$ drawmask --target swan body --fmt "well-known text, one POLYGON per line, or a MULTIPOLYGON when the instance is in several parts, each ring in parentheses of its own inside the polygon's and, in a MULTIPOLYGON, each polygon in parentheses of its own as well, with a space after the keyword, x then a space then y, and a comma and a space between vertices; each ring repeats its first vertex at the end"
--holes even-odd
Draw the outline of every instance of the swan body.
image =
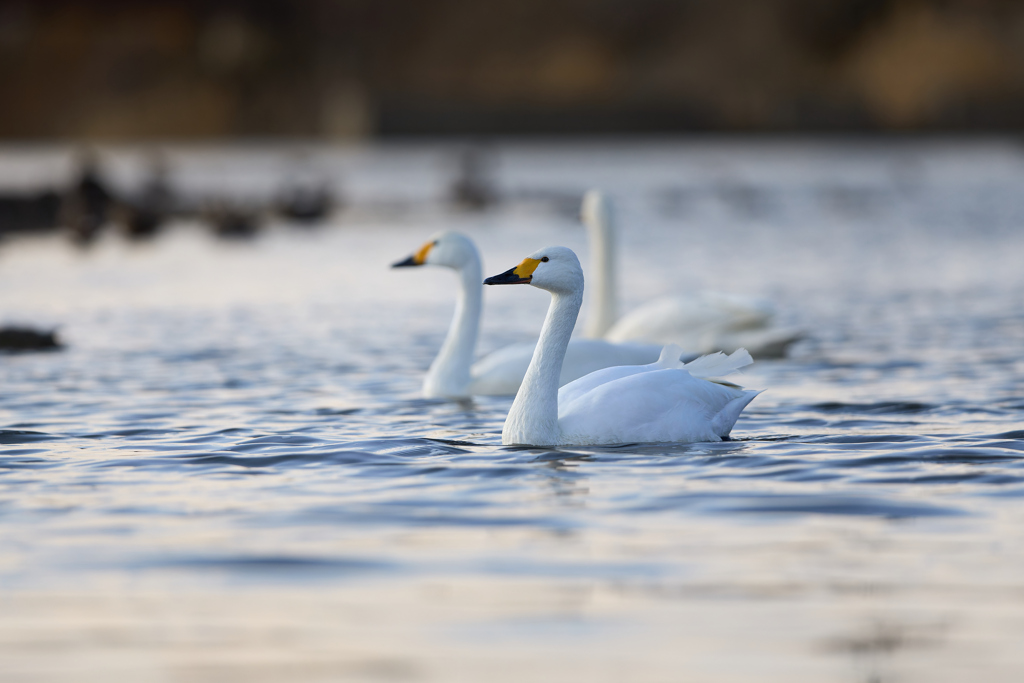
POLYGON ((730 352, 739 348, 753 348, 758 356, 764 358, 784 357, 787 347, 803 336, 798 330, 769 327, 774 312, 770 303, 762 299, 714 292, 703 292, 687 297, 661 297, 631 311, 616 322, 604 335, 607 340, 620 343, 640 339, 659 344, 675 344, 704 353, 719 350, 730 352))
MULTIPOLYGON (((436 265, 452 268, 459 277, 461 285, 451 326, 438 354, 430 366, 424 380, 423 395, 429 398, 463 398, 475 395, 514 395, 518 390, 534 353, 535 343, 523 343, 507 346, 475 362, 474 358, 482 309, 482 268, 479 253, 471 239, 459 233, 449 231, 437 234, 413 255, 392 267, 436 265)), ((659 358, 661 346, 639 343, 618 343, 596 339, 579 339, 569 343, 559 379, 561 385, 599 369, 615 365, 649 363, 659 358)))
POLYGON ((587 335, 615 342, 644 342, 658 344, 677 344, 692 352, 707 353, 720 350, 731 351, 746 347, 754 357, 767 358, 784 357, 789 346, 804 336, 800 330, 769 327, 775 312, 770 302, 760 298, 713 292, 702 292, 658 298, 633 310, 619 318, 616 297, 615 231, 608 200, 597 189, 586 192, 581 208, 581 218, 587 229, 594 265, 594 285, 588 313, 587 335))
POLYGON ((566 247, 551 247, 538 251, 515 268, 485 280, 485 284, 530 284, 550 292, 552 299, 536 349, 502 430, 502 443, 508 445, 605 445, 642 442, 680 442, 719 441, 729 434, 741 411, 760 392, 745 390, 732 383, 709 379, 729 373, 753 361, 745 350, 702 357, 685 365, 679 359, 680 347, 667 345, 656 362, 645 365, 609 367, 587 375, 558 388, 561 366, 582 301, 584 277, 576 255, 566 247))

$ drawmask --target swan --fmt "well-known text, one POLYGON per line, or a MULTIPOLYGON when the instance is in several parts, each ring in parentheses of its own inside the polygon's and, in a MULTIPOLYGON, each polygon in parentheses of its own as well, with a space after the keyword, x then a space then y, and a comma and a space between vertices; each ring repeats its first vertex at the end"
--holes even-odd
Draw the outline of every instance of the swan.
POLYGON ((551 301, 533 357, 502 429, 503 445, 553 446, 558 445, 605 445, 644 442, 688 442, 719 441, 728 436, 740 413, 758 393, 725 381, 705 379, 725 375, 753 361, 743 348, 728 356, 720 353, 702 357, 686 365, 677 359, 681 348, 667 345, 656 362, 646 365, 611 367, 593 372, 559 388, 558 381, 562 364, 582 302, 584 283, 583 272, 575 253, 566 247, 548 247, 531 255, 514 268, 485 280, 487 285, 529 284, 551 293, 551 301))
MULTIPOLYGON (((423 384, 423 396, 430 398, 464 398, 475 395, 514 395, 518 390, 534 352, 535 343, 511 344, 473 363, 482 309, 482 265, 478 250, 472 240, 461 233, 446 231, 435 235, 411 256, 392 265, 393 268, 433 265, 451 268, 459 275, 461 286, 451 326, 438 354, 430 366, 423 384)), ((615 343, 598 339, 578 339, 569 344, 559 379, 561 385, 599 369, 616 365, 630 365, 651 362, 659 357, 661 346, 638 343, 615 343)))
POLYGON ((600 191, 593 189, 585 194, 581 207, 581 219, 587 229, 594 267, 593 284, 585 330, 586 336, 615 342, 638 341, 660 344, 678 344, 691 351, 706 353, 713 351, 747 348, 755 358, 783 358, 789 346, 803 336, 799 330, 768 327, 775 313, 771 303, 763 299, 730 294, 711 292, 661 297, 639 307, 619 319, 616 298, 615 231, 608 200, 600 191))

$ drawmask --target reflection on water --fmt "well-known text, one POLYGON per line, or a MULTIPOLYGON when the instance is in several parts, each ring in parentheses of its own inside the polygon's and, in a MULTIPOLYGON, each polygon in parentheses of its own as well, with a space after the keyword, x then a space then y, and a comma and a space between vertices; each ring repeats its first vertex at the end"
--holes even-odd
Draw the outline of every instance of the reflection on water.
MULTIPOLYGON (((495 182, 511 193, 574 191, 603 183, 622 200, 624 307, 663 292, 700 286, 773 297, 784 323, 811 331, 789 360, 756 363, 742 381, 764 389, 725 443, 551 450, 500 447, 500 428, 511 399, 488 398, 459 403, 418 399, 421 377, 446 331, 456 285, 448 272, 393 273, 386 267, 442 226, 472 232, 494 273, 546 243, 572 246, 586 262, 585 232, 570 220, 518 204, 480 215, 419 209, 383 219, 352 210, 323 231, 298 233, 273 225, 252 244, 221 244, 183 223, 140 246, 105 237, 85 256, 49 239, 0 244, 0 301, 5 321, 60 326, 65 352, 0 357, 0 680, 541 680, 904 681, 1019 680, 1024 632, 1024 303, 1024 156, 1000 144, 877 148, 786 145, 742 147, 725 144, 505 149, 495 182), (909 155, 914 157, 914 182, 896 182, 909 155)), ((391 163, 403 169, 393 191, 430 195, 434 172, 417 149, 354 160, 340 152, 324 163, 348 167, 353 206, 386 190, 391 163)), ((482 351, 535 335, 547 304, 541 292, 487 291, 482 351)))

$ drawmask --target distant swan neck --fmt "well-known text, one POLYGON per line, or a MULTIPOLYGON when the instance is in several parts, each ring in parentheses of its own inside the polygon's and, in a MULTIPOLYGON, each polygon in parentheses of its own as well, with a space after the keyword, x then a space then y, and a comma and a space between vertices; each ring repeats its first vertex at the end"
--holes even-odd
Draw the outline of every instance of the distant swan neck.
POLYGON ((615 253, 615 235, 611 217, 605 212, 601 212, 595 219, 587 222, 588 238, 593 269, 589 279, 589 301, 585 336, 592 338, 602 338, 618 318, 616 298, 617 291, 615 253))
POLYGON ((532 359, 505 423, 502 434, 502 443, 506 445, 554 445, 559 442, 558 411, 558 390, 563 361, 582 302, 582 288, 577 292, 566 294, 552 294, 552 300, 532 359))
POLYGON ((470 369, 474 358, 482 309, 482 267, 478 258, 468 263, 456 272, 460 275, 460 289, 452 322, 438 355, 432 363, 424 380, 423 395, 429 398, 441 397, 452 398, 467 397, 471 378, 470 369))

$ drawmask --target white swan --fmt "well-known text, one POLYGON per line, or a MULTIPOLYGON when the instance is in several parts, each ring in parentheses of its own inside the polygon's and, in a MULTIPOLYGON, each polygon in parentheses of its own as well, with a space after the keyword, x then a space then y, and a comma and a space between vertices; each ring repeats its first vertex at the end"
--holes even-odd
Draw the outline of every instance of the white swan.
MULTIPOLYGON (((514 395, 518 390, 534 352, 535 343, 523 343, 507 346, 473 363, 482 310, 482 268, 479 253, 471 239, 457 232, 443 232, 436 235, 411 256, 391 267, 435 265, 451 268, 459 275, 461 285, 454 316, 447 335, 424 380, 423 395, 429 398, 463 398, 475 395, 514 395)), ((619 344, 597 339, 581 339, 570 342, 559 380, 561 385, 599 369, 617 365, 632 365, 651 362, 659 357, 661 346, 636 343, 619 344)))
POLYGON ((615 231, 608 200, 600 191, 592 189, 585 194, 581 208, 581 218, 587 229, 593 262, 592 291, 587 317, 586 336, 615 342, 640 341, 658 344, 678 344, 689 351, 704 353, 720 350, 748 349, 754 357, 767 358, 784 357, 789 346, 804 335, 799 330, 768 327, 775 313, 771 303, 763 299, 730 294, 707 292, 658 298, 631 311, 619 320, 616 299, 615 231))
POLYGON ((596 371, 558 389, 558 377, 582 301, 584 285, 582 269, 575 254, 566 247, 550 247, 538 251, 512 269, 483 281, 487 284, 530 284, 550 292, 552 299, 534 355, 501 432, 503 445, 602 445, 643 442, 681 442, 718 441, 727 436, 743 408, 758 394, 724 381, 710 381, 700 377, 725 375, 753 361, 745 350, 703 357, 685 365, 676 359, 680 348, 667 346, 658 361, 649 365, 617 367, 596 371))

